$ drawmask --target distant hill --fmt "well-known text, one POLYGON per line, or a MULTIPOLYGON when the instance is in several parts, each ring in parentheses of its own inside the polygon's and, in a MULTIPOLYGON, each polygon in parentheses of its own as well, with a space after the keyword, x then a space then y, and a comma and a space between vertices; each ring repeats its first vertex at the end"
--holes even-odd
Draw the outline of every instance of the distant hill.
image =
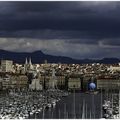
POLYGON ((4 50, 0 50, 0 59, 8 59, 12 60, 16 63, 25 63, 26 56, 27 58, 31 57, 33 63, 43 63, 45 59, 46 60, 50 63, 69 63, 67 64, 72 63, 80 63, 78 64, 85 63, 100 63, 111 64, 120 62, 120 60, 117 58, 106 58, 99 60, 83 59, 78 60, 70 58, 71 57, 57 56, 49 55, 45 54, 41 51, 37 51, 29 53, 30 52, 13 52, 4 50))

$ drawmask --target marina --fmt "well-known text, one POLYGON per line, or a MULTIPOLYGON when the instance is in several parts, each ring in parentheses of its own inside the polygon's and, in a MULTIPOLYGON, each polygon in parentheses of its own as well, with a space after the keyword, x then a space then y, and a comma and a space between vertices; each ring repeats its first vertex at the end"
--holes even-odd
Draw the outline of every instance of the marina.
POLYGON ((62 91, 58 90, 52 91, 53 92, 47 91, 43 92, 37 91, 23 91, 21 92, 11 91, 5 95, 2 95, 1 93, 0 102, 0 119, 19 119, 24 118, 22 119, 32 118, 36 118, 37 114, 39 114, 44 110, 46 110, 52 107, 54 108, 55 107, 57 102, 61 99, 62 95, 64 96, 68 95, 68 94, 62 91))
MULTIPOLYGON (((64 98, 60 98, 62 99, 58 102, 56 104, 55 108, 51 107, 48 111, 47 108, 44 112, 44 118, 49 119, 49 118, 52 119, 52 118, 55 119, 118 119, 119 117, 119 94, 112 92, 114 93, 104 93, 106 92, 95 94, 88 94, 80 92, 78 93, 72 93, 68 96, 64 98)), ((36 117, 38 118, 42 118, 43 114, 42 112, 36 117)))
POLYGON ((71 93, 64 91, 56 89, 48 89, 50 90, 42 91, 28 91, 24 90, 20 91, 11 90, 8 92, 2 94, 1 92, 0 97, 0 119, 96 119, 105 118, 114 119, 119 118, 119 94, 115 93, 109 93, 103 92, 105 93, 100 92, 96 94, 97 93, 92 92, 88 93, 79 92, 75 92, 71 93))
MULTIPOLYGON (((49 118, 52 119, 52 118, 55 119, 60 119, 58 118, 63 119, 91 119, 89 118, 94 119, 94 118, 98 119, 101 118, 101 112, 100 114, 101 107, 100 103, 101 105, 100 97, 101 99, 101 94, 89 94, 83 93, 79 92, 81 93, 72 93, 68 96, 66 97, 62 97, 60 101, 58 102, 57 103, 55 108, 51 108, 48 110, 46 110, 44 111, 44 118, 49 119, 49 118), (96 104, 94 106, 93 99, 96 104)), ((43 113, 41 113, 36 117, 38 118, 42 118, 43 114, 43 113)))
POLYGON ((120 117, 120 92, 118 93, 112 93, 104 99, 103 106, 102 104, 103 112, 103 117, 109 119, 119 119, 120 117))

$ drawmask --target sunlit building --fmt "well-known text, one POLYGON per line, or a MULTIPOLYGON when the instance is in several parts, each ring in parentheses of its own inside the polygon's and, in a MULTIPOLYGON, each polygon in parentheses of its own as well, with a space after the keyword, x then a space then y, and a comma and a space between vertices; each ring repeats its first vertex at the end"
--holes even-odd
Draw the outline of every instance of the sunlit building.
POLYGON ((113 77, 107 76, 109 77, 105 76, 107 77, 101 77, 97 78, 97 89, 108 90, 116 89, 120 89, 120 78, 119 77, 117 78, 118 77, 113 77))
POLYGON ((1 66, 2 72, 12 72, 13 70, 13 61, 11 60, 1 60, 1 66))

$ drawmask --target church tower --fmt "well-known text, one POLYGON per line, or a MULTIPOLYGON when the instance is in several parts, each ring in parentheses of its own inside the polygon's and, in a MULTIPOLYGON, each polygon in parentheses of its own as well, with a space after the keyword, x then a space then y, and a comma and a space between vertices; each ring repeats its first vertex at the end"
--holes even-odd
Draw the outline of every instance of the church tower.
POLYGON ((30 56, 29 61, 29 65, 32 65, 31 58, 30 56))
POLYGON ((26 57, 25 64, 26 66, 28 63, 28 61, 26 57))
POLYGON ((33 69, 32 61, 31 60, 31 56, 29 59, 29 69, 33 69))
POLYGON ((24 68, 25 72, 27 72, 28 68, 28 62, 27 57, 25 61, 24 68))

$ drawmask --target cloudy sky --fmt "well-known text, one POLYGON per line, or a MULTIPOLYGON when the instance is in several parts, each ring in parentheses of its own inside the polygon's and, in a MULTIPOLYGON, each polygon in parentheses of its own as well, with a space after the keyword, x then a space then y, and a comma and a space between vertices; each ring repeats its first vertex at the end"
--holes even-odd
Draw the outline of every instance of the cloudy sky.
POLYGON ((42 50, 43 52, 48 54, 62 56, 66 56, 79 59, 82 58, 95 58, 112 57, 116 57, 120 58, 120 2, 112 2, 98 1, 88 2, 84 1, 68 2, 45 2, 39 1, 35 2, 29 1, 25 2, 4 2, 0 1, 0 49, 15 51, 22 52, 20 51, 30 52, 38 50, 42 50))

